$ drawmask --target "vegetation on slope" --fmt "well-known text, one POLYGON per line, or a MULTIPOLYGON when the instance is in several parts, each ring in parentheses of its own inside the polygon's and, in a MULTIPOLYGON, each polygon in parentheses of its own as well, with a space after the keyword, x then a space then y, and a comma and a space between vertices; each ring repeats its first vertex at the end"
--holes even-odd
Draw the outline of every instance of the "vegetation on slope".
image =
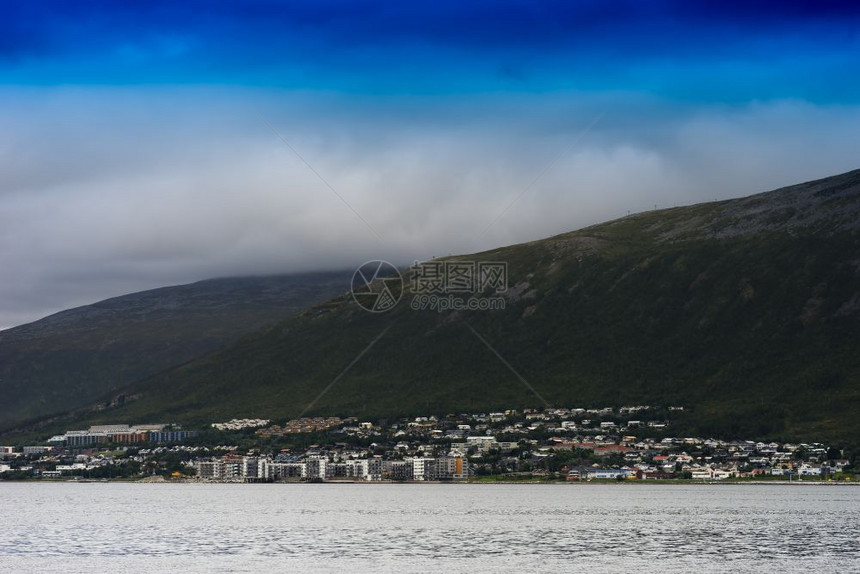
POLYGON ((349 276, 346 272, 219 279, 131 294, 59 313, 36 322, 0 332, 0 431, 19 425, 25 421, 87 405, 104 394, 188 361, 232 342, 241 336, 288 317, 307 306, 342 292, 349 276))

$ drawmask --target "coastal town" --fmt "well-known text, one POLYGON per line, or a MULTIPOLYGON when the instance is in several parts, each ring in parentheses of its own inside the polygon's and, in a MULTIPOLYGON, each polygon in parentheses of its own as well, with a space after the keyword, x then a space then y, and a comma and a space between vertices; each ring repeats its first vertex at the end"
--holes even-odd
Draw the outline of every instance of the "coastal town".
POLYGON ((832 446, 814 442, 788 443, 673 436, 672 417, 684 407, 627 406, 618 408, 546 408, 366 421, 351 417, 308 417, 279 421, 264 419, 234 419, 191 430, 168 424, 114 424, 67 431, 40 444, 0 447, 0 479, 37 480, 163 480, 216 482, 400 482, 551 481, 568 482, 662 480, 716 481, 735 480, 764 480, 852 482, 856 468, 850 454, 832 446))

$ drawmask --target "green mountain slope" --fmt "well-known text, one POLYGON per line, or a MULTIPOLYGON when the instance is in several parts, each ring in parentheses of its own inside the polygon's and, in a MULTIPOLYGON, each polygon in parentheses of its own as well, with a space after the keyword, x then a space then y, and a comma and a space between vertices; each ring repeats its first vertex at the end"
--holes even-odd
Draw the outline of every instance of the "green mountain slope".
POLYGON ((543 240, 452 259, 508 262, 510 287, 504 310, 445 312, 411 310, 408 290, 395 310, 380 315, 363 311, 349 296, 334 299, 238 341, 230 347, 170 371, 129 389, 138 399, 88 417, 89 421, 157 420, 207 422, 238 416, 287 417, 306 412, 378 417, 413 413, 444 412, 544 405, 675 404, 688 407, 681 428, 706 434, 819 438, 857 441, 860 429, 860 170, 838 176, 740 199, 644 213, 543 240))
POLYGON ((218 279, 136 293, 65 311, 32 323, 0 332, 0 431, 34 419, 86 405, 108 392, 185 362, 234 341, 240 336, 292 315, 303 308, 342 292, 351 274, 339 272, 262 277, 218 279))

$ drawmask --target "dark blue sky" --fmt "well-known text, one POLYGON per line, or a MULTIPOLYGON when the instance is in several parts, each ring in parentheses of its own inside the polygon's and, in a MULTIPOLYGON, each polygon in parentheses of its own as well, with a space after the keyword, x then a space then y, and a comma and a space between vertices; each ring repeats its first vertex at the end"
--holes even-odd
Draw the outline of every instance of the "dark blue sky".
POLYGON ((401 263, 438 254, 471 252, 558 233, 639 210, 739 196, 860 167, 860 4, 847 2, 539 1, 404 2, 354 1, 116 2, 19 0, 0 5, 0 328, 120 293, 217 276, 349 267, 379 257, 401 263), (283 137, 327 182, 323 182, 281 141, 283 137), (346 207, 329 185, 360 215, 346 207))
POLYGON ((5 84, 46 85, 71 84, 229 84, 370 93, 441 93, 560 90, 639 90, 670 98, 731 102, 788 96, 828 102, 854 102, 860 94, 860 4, 845 2, 578 2, 537 1, 411 2, 346 1, 282 2, 252 0, 231 2, 5 2, 0 19, 0 77, 5 84))

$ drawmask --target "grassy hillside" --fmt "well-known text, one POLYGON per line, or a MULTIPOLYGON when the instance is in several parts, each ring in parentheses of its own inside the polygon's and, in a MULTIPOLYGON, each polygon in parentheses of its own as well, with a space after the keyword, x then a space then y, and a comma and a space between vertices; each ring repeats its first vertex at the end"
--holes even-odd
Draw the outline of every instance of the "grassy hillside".
POLYGON ((219 279, 131 294, 59 313, 36 322, 0 332, 0 431, 19 425, 23 422, 86 405, 106 393, 185 362, 234 341, 240 336, 287 317, 308 306, 344 291, 351 274, 342 272, 263 277, 219 279))
POLYGON ((393 311, 383 314, 366 313, 349 297, 336 298, 241 340, 223 350, 167 372, 127 390, 138 399, 86 417, 83 422, 143 420, 205 422, 239 416, 286 417, 308 412, 373 417, 543 405, 543 400, 558 405, 678 404, 688 408, 683 430, 725 436, 824 438, 857 442, 860 425, 860 170, 848 174, 741 199, 639 214, 552 238, 452 259, 508 262, 510 275, 505 310, 452 312, 416 311, 409 308, 410 291, 393 311), (495 352, 525 380, 512 373, 495 352))

